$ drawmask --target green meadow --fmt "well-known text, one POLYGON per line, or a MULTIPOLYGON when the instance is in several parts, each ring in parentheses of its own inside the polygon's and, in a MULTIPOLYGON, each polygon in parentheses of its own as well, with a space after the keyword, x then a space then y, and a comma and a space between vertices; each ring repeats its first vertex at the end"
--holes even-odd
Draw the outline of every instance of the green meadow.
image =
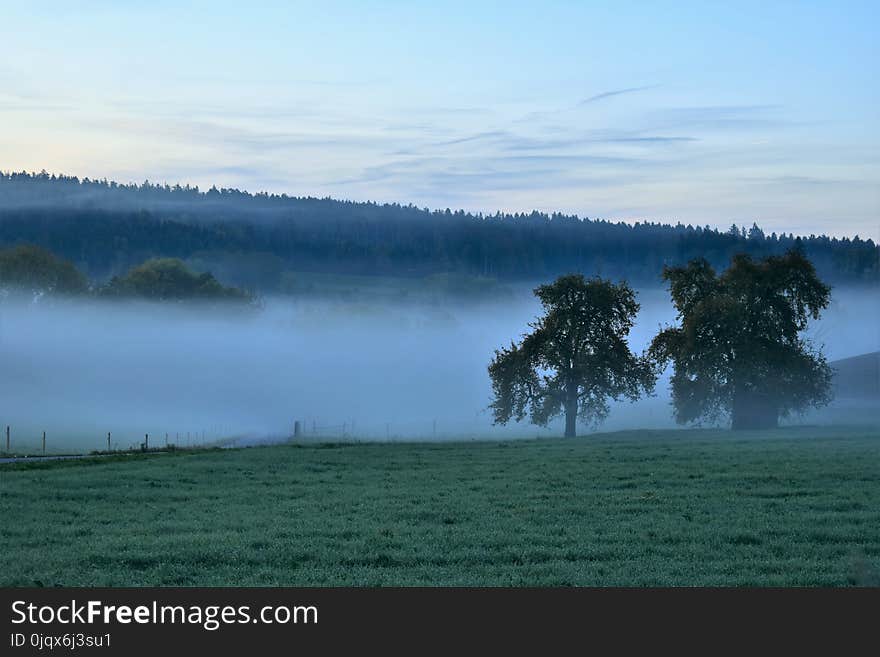
POLYGON ((568 439, 492 442, 315 444, 106 457, 82 460, 0 465, 1 584, 17 586, 460 585, 519 586, 880 585, 880 433, 877 429, 801 428, 759 432, 697 430, 608 433, 568 439))

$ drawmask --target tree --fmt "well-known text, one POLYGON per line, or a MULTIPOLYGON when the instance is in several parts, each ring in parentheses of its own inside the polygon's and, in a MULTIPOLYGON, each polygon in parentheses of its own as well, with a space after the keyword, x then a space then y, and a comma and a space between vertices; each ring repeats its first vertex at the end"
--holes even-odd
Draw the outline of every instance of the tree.
POLYGON ((0 250, 0 287, 36 295, 44 293, 71 294, 81 294, 88 291, 88 281, 71 262, 58 257, 49 251, 37 246, 26 244, 0 250))
POLYGON ((668 282, 680 325, 666 328, 653 339, 649 352, 659 367, 671 361, 675 367, 671 382, 673 404, 678 423, 694 422, 703 419, 716 420, 723 414, 730 415, 732 429, 765 428, 778 426, 778 418, 829 402, 831 370, 821 352, 799 334, 806 329, 809 318, 817 319, 829 303, 830 289, 817 276, 812 264, 800 250, 794 249, 781 256, 771 256, 757 262, 745 255, 735 255, 729 268, 719 277, 705 259, 692 260, 686 267, 665 267, 663 275, 668 282))
POLYGON ((631 353, 626 340, 640 306, 632 289, 625 283, 616 284, 600 278, 585 279, 581 274, 561 276, 553 283, 540 286, 534 291, 545 311, 543 316, 528 326, 535 330, 523 337, 521 342, 495 352, 495 356, 488 368, 495 398, 490 406, 496 424, 504 424, 513 419, 520 421, 528 414, 532 423, 545 427, 556 415, 565 414, 565 437, 575 437, 577 418, 597 424, 609 414, 608 399, 638 399, 642 392, 651 393, 656 377, 649 361, 631 353))
POLYGON ((224 287, 209 273, 198 274, 191 271, 182 261, 172 258, 154 258, 134 267, 124 277, 114 277, 101 292, 106 296, 129 297, 139 297, 154 300, 182 300, 186 299, 251 301, 250 295, 236 288, 224 287))

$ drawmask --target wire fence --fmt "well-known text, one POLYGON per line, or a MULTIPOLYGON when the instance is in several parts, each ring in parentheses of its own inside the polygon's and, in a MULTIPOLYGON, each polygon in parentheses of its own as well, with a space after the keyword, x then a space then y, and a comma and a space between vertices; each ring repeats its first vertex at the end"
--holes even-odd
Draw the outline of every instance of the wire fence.
MULTIPOLYGON (((486 426, 485 418, 476 417, 468 421, 462 418, 458 420, 419 419, 382 422, 360 422, 350 419, 339 422, 327 422, 317 418, 291 420, 289 429, 276 433, 245 433, 225 425, 215 425, 199 429, 143 432, 113 430, 103 433, 97 432, 92 439, 78 431, 75 438, 61 429, 34 431, 32 426, 18 431, 11 425, 4 425, 5 433, 0 439, 0 458, 149 452, 228 447, 242 447, 287 442, 358 441, 385 441, 389 442, 456 439, 465 439, 476 436, 485 437, 494 432, 486 426)), ((528 433, 543 433, 533 427, 528 433)))
POLYGON ((130 431, 116 433, 109 431, 93 440, 84 439, 79 435, 75 441, 76 448, 70 448, 70 440, 64 440, 62 432, 51 433, 45 430, 38 432, 36 436, 32 430, 15 431, 13 425, 6 425, 0 448, 3 457, 22 457, 47 456, 63 454, 98 454, 169 451, 184 449, 196 449, 229 446, 240 438, 220 426, 196 430, 152 433, 146 432, 141 434, 130 431))

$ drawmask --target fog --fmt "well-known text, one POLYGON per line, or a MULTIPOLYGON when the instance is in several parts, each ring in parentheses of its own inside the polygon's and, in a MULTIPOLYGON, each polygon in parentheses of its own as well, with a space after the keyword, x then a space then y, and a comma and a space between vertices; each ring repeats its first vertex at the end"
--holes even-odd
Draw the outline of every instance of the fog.
MULTIPOLYGON (((503 303, 461 305, 398 304, 390 302, 357 303, 314 299, 269 298, 261 311, 246 313, 172 305, 43 299, 36 302, 6 298, 0 302, 0 426, 11 425, 13 449, 38 446, 42 432, 47 431, 47 452, 106 449, 108 431, 114 448, 130 448, 149 434, 151 446, 164 444, 166 432, 170 442, 246 444, 289 436, 295 420, 301 420, 306 440, 314 437, 388 440, 529 437, 561 434, 561 423, 543 429, 525 423, 493 428, 487 407, 491 391, 486 368, 494 349, 520 337, 540 309, 527 290, 521 289, 503 303)), ((830 360, 880 350, 880 295, 866 290, 834 290, 834 301, 825 318, 811 326, 809 335, 824 345, 830 360)), ((656 397, 638 402, 615 404, 603 430, 673 426, 665 381, 659 383, 656 397)), ((630 340, 634 349, 642 350, 660 326, 676 318, 665 290, 641 290, 642 310, 630 340)))

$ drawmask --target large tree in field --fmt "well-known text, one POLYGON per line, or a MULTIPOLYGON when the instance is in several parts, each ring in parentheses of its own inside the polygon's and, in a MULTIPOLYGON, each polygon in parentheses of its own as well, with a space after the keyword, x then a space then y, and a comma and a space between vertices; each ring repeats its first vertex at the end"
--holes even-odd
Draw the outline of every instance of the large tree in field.
POLYGON ((802 336, 810 318, 817 319, 829 302, 830 288, 820 281, 810 261, 797 249, 786 254, 756 261, 745 255, 734 256, 730 267, 719 276, 704 259, 692 260, 687 266, 666 268, 663 275, 668 282, 680 325, 666 328, 652 342, 650 353, 658 364, 674 363, 671 386, 676 418, 680 423, 717 419, 725 414, 730 416, 732 429, 767 428, 778 426, 778 418, 829 402, 831 370, 821 352, 802 336))
POLYGON ((626 398, 634 401, 644 392, 651 392, 656 378, 649 361, 631 353, 626 339, 639 309, 633 290, 625 283, 616 284, 599 278, 588 279, 576 274, 559 277, 554 283, 539 286, 534 292, 543 306, 544 314, 529 326, 534 330, 523 337, 521 342, 495 352, 495 356, 488 368, 494 394, 491 406, 496 424, 503 424, 513 419, 520 421, 528 415, 534 424, 545 426, 556 416, 565 414, 565 437, 575 437, 577 419, 598 423, 609 414, 608 400, 626 398))

